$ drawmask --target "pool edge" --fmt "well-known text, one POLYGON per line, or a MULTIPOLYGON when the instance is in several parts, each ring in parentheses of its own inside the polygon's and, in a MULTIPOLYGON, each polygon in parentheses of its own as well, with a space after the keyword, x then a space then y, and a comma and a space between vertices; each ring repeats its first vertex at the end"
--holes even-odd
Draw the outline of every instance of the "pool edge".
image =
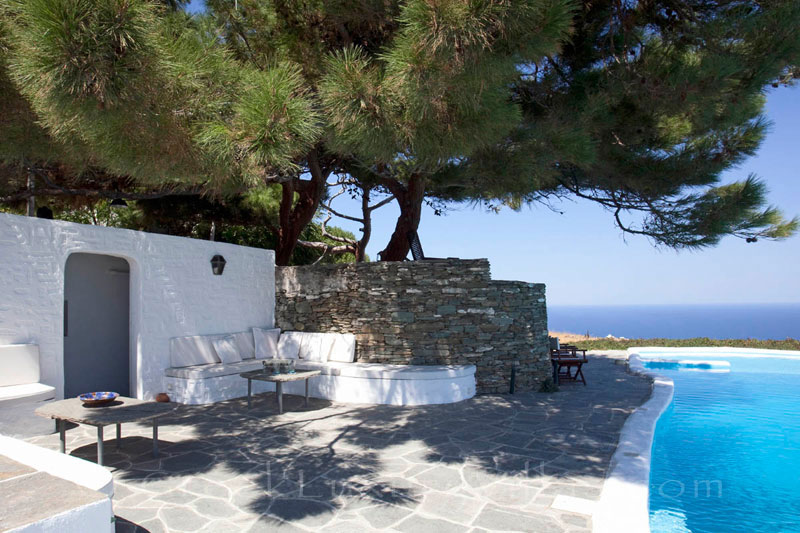
POLYGON ((609 472, 604 482, 596 512, 593 516, 593 533, 649 533, 649 479, 652 447, 657 421, 673 400, 674 384, 672 380, 645 368, 636 348, 632 348, 628 351, 628 371, 637 375, 642 375, 652 380, 651 394, 648 400, 634 410, 623 425, 615 452, 611 458, 609 472))
POLYGON ((720 347, 666 347, 649 346, 645 347, 632 347, 627 350, 628 372, 652 379, 651 397, 630 415, 623 426, 617 447, 611 459, 609 471, 604 482, 596 512, 593 516, 593 533, 650 533, 649 514, 649 479, 652 448, 657 421, 673 400, 674 382, 656 371, 645 368, 641 355, 654 352, 679 356, 692 352, 703 355, 722 355, 733 357, 800 359, 800 351, 720 347))

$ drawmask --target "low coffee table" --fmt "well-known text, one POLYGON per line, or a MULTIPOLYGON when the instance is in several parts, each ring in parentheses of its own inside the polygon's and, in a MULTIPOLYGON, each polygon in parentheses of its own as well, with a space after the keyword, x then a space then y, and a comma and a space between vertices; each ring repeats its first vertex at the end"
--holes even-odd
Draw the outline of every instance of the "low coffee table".
POLYGON ((320 375, 322 371, 316 370, 299 370, 294 373, 288 373, 274 374, 268 370, 257 370, 241 373, 240 376, 248 380, 248 392, 247 396, 248 404, 248 410, 252 407, 251 403, 252 389, 252 380, 271 382, 276 383, 276 392, 279 414, 283 413, 283 396, 282 384, 286 382, 305 380, 305 406, 308 407, 309 389, 309 378, 320 375))
POLYGON ((119 449, 121 437, 121 424, 148 420, 152 420, 153 428, 153 456, 158 457, 158 418, 172 411, 177 408, 177 404, 153 402, 120 396, 115 401, 108 405, 91 407, 86 407, 77 397, 48 403, 36 409, 35 413, 40 416, 55 419, 58 425, 60 436, 60 449, 61 453, 66 453, 65 435, 67 422, 90 425, 97 427, 97 464, 103 466, 103 430, 104 426, 116 424, 116 445, 119 449))

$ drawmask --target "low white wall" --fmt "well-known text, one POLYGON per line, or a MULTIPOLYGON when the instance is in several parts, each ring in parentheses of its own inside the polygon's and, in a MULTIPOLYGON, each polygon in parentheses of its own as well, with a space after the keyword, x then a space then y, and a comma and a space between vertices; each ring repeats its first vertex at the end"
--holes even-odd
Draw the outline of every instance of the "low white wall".
MULTIPOLYGON (((108 497, 54 515, 38 521, 12 530, 16 533, 71 533, 115 531, 113 505, 112 501, 114 493, 112 474, 109 470, 92 462, 44 448, 16 439, 0 435, 0 454, 12 460, 86 488, 103 494, 108 497)), ((34 494, 31 499, 32 504, 36 499, 34 494)))
POLYGON ((12 533, 76 533, 95 532, 99 533, 106 532, 114 533, 116 530, 115 523, 111 521, 110 515, 113 518, 112 503, 110 499, 102 499, 80 507, 69 510, 31 524, 12 529, 12 533))
POLYGON ((179 336, 242 331, 254 326, 271 327, 274 323, 275 288, 273 251, 244 247, 221 243, 12 215, 0 213, 0 344, 34 343, 40 346, 41 382, 54 386, 58 398, 63 398, 63 320, 64 270, 68 256, 76 252, 105 254, 124 258, 130 263, 130 305, 131 389, 138 398, 150 399, 163 389, 163 370, 169 366, 169 338, 179 336), (214 254, 222 254, 227 262, 223 275, 213 276, 210 261, 214 254))

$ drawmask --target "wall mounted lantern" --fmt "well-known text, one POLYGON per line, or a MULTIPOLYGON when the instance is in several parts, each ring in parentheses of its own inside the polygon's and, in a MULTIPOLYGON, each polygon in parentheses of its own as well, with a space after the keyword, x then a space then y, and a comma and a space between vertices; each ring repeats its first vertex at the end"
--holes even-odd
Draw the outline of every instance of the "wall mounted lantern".
POLYGON ((222 275, 224 268, 226 264, 226 261, 222 255, 216 255, 211 259, 212 271, 214 275, 222 275))

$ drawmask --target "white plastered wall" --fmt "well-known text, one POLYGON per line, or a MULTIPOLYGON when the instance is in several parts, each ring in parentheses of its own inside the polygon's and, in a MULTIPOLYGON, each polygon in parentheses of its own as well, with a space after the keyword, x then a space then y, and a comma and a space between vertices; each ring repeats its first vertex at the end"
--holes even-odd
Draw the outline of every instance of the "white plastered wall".
POLYGON ((40 346, 41 382, 54 386, 57 398, 63 398, 63 308, 65 263, 69 255, 76 252, 105 254, 125 258, 130 265, 130 336, 131 388, 138 398, 150 399, 163 389, 163 370, 169 366, 169 338, 177 336, 244 331, 254 326, 273 327, 274 321, 275 288, 273 251, 199 240, 19 216, 0 213, 0 344, 34 343, 40 346), (210 261, 215 254, 222 254, 227 262, 222 276, 213 276, 210 261))

